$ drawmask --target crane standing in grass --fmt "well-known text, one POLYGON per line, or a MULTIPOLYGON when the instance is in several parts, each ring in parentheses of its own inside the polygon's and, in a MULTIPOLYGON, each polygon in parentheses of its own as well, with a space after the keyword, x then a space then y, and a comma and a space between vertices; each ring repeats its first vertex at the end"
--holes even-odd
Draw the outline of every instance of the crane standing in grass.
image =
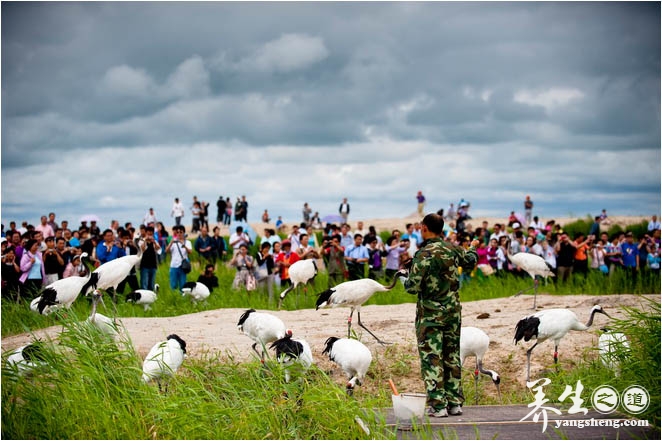
POLYGON ((372 356, 370 351, 364 344, 357 340, 347 338, 329 337, 325 343, 325 348, 322 354, 328 353, 329 359, 339 365, 348 378, 346 389, 348 395, 352 395, 355 386, 361 384, 372 361, 372 356))
POLYGON ((579 321, 575 313, 567 309, 552 309, 542 310, 532 315, 523 318, 517 323, 515 333, 515 345, 522 339, 527 342, 533 338, 537 341, 532 347, 527 350, 527 372, 526 381, 530 381, 530 358, 532 350, 539 344, 548 339, 553 340, 555 344, 554 355, 554 363, 558 366, 558 346, 560 341, 570 330, 585 331, 589 329, 593 322, 596 313, 600 313, 612 318, 602 308, 599 304, 591 309, 589 320, 584 324, 579 321))
POLYGON ((462 327, 460 339, 460 359, 463 363, 468 356, 476 356, 476 367, 474 372, 475 386, 476 389, 475 398, 476 405, 478 402, 478 379, 480 373, 487 375, 491 378, 497 389, 499 401, 501 402, 500 385, 500 377, 498 373, 492 370, 484 369, 482 362, 484 356, 489 346, 490 340, 488 335, 481 329, 474 327, 462 327))
MULTIPOLYGON (((533 289, 534 291, 534 301, 532 309, 536 309, 536 305, 537 289, 539 282, 536 276, 545 277, 555 277, 555 274, 551 270, 543 258, 534 254, 522 252, 513 255, 510 251, 510 239, 508 239, 506 249, 508 258, 512 264, 520 268, 529 274, 533 280, 533 286, 526 290, 533 289)), ((523 290, 514 295, 518 296, 524 292, 523 290)))
POLYGON ((470 272, 476 266, 478 259, 476 248, 479 243, 475 238, 468 249, 448 243, 441 238, 444 225, 443 218, 434 212, 424 217, 421 224, 421 232, 424 242, 413 258, 408 277, 404 285, 408 292, 418 296, 415 323, 422 374, 426 385, 428 411, 427 415, 435 417, 444 417, 462 414, 461 406, 464 400, 460 392, 461 382, 461 368, 460 351, 461 305, 459 299, 459 270, 470 272))
POLYGON ((355 310, 357 310, 358 324, 372 336, 381 344, 388 344, 380 339, 361 323, 360 312, 361 305, 367 301, 370 297, 377 292, 384 292, 393 288, 398 280, 398 276, 406 276, 406 271, 400 271, 394 275, 393 280, 390 285, 385 286, 374 280, 370 279, 363 279, 344 282, 319 294, 316 304, 316 309, 327 307, 335 307, 339 306, 350 307, 351 311, 348 320, 348 338, 350 338, 352 317, 355 310))
POLYGON ((305 286, 308 282, 314 279, 318 272, 317 264, 314 259, 307 259, 303 260, 300 260, 292 264, 289 268, 289 277, 292 284, 282 292, 280 296, 278 307, 280 309, 284 299, 289 292, 297 288, 297 286, 301 285, 305 286))

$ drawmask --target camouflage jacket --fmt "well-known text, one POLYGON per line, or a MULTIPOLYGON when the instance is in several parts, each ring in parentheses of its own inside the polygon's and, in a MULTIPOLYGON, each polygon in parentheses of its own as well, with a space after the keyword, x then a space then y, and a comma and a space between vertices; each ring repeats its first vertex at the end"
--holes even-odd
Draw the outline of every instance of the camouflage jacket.
POLYGON ((424 305, 429 302, 433 302, 445 307, 459 306, 459 275, 458 268, 462 267, 464 271, 471 271, 477 263, 478 256, 474 248, 466 249, 447 242, 440 238, 427 239, 414 256, 408 278, 405 283, 405 289, 411 294, 418 295, 418 302, 424 305))

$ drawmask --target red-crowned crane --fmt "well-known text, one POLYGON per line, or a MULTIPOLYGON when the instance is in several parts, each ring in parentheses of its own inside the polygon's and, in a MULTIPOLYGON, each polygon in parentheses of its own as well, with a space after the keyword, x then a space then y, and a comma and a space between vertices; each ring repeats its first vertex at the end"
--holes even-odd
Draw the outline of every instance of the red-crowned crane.
MULTIPOLYGON (((90 275, 84 277, 74 276, 58 280, 46 286, 42 291, 39 296, 31 302, 31 309, 43 315, 47 315, 59 308, 65 308, 69 309, 74 302, 78 297, 83 287, 90 279, 90 275)), ((81 254, 81 260, 89 256, 85 252, 81 254)))
POLYGON ((154 291, 145 289, 141 289, 135 290, 126 295, 125 301, 132 302, 138 305, 143 305, 145 312, 152 307, 150 305, 154 303, 157 299, 159 288, 159 284, 155 284, 154 291))
POLYGON ((292 339, 291 335, 284 335, 286 336, 271 343, 270 349, 276 349, 276 360, 285 367, 284 372, 286 382, 290 381, 290 375, 288 367, 297 362, 306 370, 313 364, 313 356, 309 345, 304 339, 292 339))
POLYGON ((21 347, 11 352, 6 361, 7 368, 15 369, 18 374, 25 374, 35 368, 42 365, 46 362, 43 345, 40 340, 35 340, 35 341, 27 345, 21 347))
POLYGON ((305 286, 310 281, 314 279, 318 272, 317 264, 314 259, 308 259, 304 260, 299 260, 291 265, 288 272, 291 283, 291 285, 282 292, 280 296, 278 307, 280 309, 283 301, 287 294, 298 286, 301 285, 305 286))
POLYGON ((513 255, 510 251, 510 239, 507 240, 507 256, 512 264, 522 269, 532 277, 534 283, 532 287, 519 292, 514 296, 518 296, 524 292, 533 289, 534 291, 534 303, 532 309, 536 309, 537 288, 539 283, 535 276, 539 276, 543 278, 555 276, 543 258, 534 254, 522 252, 513 255))
POLYGON ((370 351, 364 344, 357 340, 347 338, 329 337, 325 343, 325 348, 322 354, 328 353, 329 359, 339 365, 347 377, 348 381, 346 387, 347 394, 352 396, 355 385, 360 385, 365 376, 372 361, 372 356, 370 351))
POLYGON ((385 286, 374 280, 367 278, 351 281, 341 283, 319 294, 316 304, 316 309, 327 307, 335 308, 340 306, 351 308, 350 314, 348 318, 348 339, 351 334, 352 317, 355 310, 357 310, 358 324, 372 336, 381 344, 389 344, 381 340, 366 327, 362 324, 360 316, 360 307, 364 303, 375 293, 388 291, 394 287, 398 280, 399 276, 407 276, 406 271, 400 270, 394 275, 393 280, 390 285, 385 286))
POLYGON ((498 373, 492 370, 484 369, 482 363, 483 358, 489 346, 490 339, 488 335, 481 329, 474 327, 462 327, 460 337, 460 359, 463 365, 468 356, 476 356, 476 367, 474 372, 476 392, 475 397, 476 405, 478 402, 478 381, 480 373, 487 375, 491 378, 497 389, 499 401, 501 402, 500 385, 500 377, 498 373))
POLYGON ((138 264, 142 256, 142 252, 139 247, 139 254, 125 256, 109 261, 96 268, 92 273, 89 281, 85 284, 81 290, 82 294, 86 295, 93 289, 107 290, 113 288, 112 294, 114 300, 117 287, 130 273, 133 268, 138 264))
POLYGON ((153 346, 144 360, 142 380, 146 383, 152 380, 156 380, 160 391, 162 382, 165 382, 165 392, 167 392, 167 380, 174 375, 183 362, 186 355, 186 342, 176 334, 172 334, 167 336, 166 340, 157 343, 153 346))
POLYGON ((611 331, 607 328, 602 328, 603 333, 600 336, 598 340, 598 345, 599 357, 602 363, 609 369, 614 371, 617 376, 620 375, 620 362, 629 355, 630 347, 629 341, 624 333, 611 331))
POLYGON ((252 348, 260 357, 261 362, 264 363, 265 346, 288 335, 292 336, 292 331, 286 328, 282 320, 272 314, 257 312, 253 309, 247 309, 241 316, 237 324, 238 329, 254 341, 252 348), (256 347, 259 343, 262 347, 262 353, 258 352, 256 347))
POLYGON ((87 320, 87 322, 92 324, 100 330, 106 335, 113 337, 119 336, 118 326, 115 321, 102 314, 96 312, 97 308, 97 304, 101 298, 102 295, 99 289, 95 289, 93 293, 92 308, 90 315, 87 320))
POLYGON ((199 282, 191 282, 193 281, 184 283, 182 290, 182 296, 188 295, 195 301, 201 301, 206 300, 210 296, 210 292, 208 287, 204 284, 199 282))
POLYGON ((560 341, 570 330, 585 331, 589 329, 593 322, 595 313, 600 313, 612 318, 603 309, 600 305, 595 305, 591 310, 589 319, 586 324, 580 323, 575 313, 567 309, 551 309, 543 310, 523 318, 517 323, 515 333, 515 345, 522 339, 527 342, 533 338, 537 341, 532 347, 527 350, 527 376, 526 381, 530 381, 530 358, 532 350, 540 343, 550 339, 555 342, 554 361, 558 368, 558 346, 560 341))

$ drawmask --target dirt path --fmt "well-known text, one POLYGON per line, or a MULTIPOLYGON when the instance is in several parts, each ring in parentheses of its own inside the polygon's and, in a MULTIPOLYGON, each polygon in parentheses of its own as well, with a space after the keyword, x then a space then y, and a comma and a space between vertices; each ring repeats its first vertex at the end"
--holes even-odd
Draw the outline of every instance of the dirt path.
MULTIPOLYGON (((237 361, 248 360, 253 356, 250 348, 252 341, 237 330, 236 324, 244 309, 232 309, 214 310, 174 317, 158 318, 125 318, 121 319, 138 353, 144 357, 154 343, 165 338, 169 333, 176 333, 186 341, 190 357, 199 357, 208 352, 218 352, 222 356, 232 356, 237 361)), ((484 367, 498 371, 502 378, 502 388, 519 387, 524 383, 527 344, 513 345, 514 326, 520 318, 531 313, 532 296, 468 302, 463 304, 463 326, 476 326, 487 332, 491 339, 490 348, 485 357, 484 367), (488 313, 490 318, 478 319, 478 314, 488 313)), ((388 347, 391 355, 407 361, 412 366, 407 375, 396 379, 402 391, 422 391, 414 334, 415 304, 381 306, 373 305, 362 308, 362 322, 382 339, 395 344, 388 347)), ((322 310, 274 311, 298 337, 306 339, 311 346, 317 364, 324 369, 331 368, 330 362, 321 355, 325 340, 330 336, 345 336, 346 332, 348 308, 322 310)), ((616 295, 602 296, 580 295, 558 296, 538 295, 539 308, 568 308, 574 311, 582 322, 586 322, 591 306, 600 303, 613 317, 622 318, 621 306, 640 306, 641 299, 633 295, 616 295)), ((580 358, 585 349, 597 345, 597 330, 610 322, 606 316, 598 314, 592 329, 587 332, 570 332, 561 342, 559 352, 561 361, 569 362, 580 358)), ((532 375, 552 362, 553 342, 546 342, 534 350, 532 358, 532 375)), ((28 343, 32 337, 28 334, 21 334, 2 339, 2 351, 9 350, 28 343)), ((366 333, 359 332, 362 341, 377 355, 387 350, 366 333)), ((33 332, 35 336, 56 338, 62 327, 56 326, 33 332)), ((470 369, 474 362, 471 358, 468 362, 470 369)), ((649 296, 659 301, 660 295, 649 296)), ((492 388, 485 388, 488 394, 492 388)))

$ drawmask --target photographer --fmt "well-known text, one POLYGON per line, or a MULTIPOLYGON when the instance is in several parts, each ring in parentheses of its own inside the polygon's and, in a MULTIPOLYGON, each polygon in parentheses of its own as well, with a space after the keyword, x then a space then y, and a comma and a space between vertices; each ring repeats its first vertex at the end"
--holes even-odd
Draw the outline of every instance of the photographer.
POLYGON ((65 265, 65 261, 63 257, 55 247, 55 238, 51 236, 46 238, 45 242, 46 244, 46 249, 43 253, 44 267, 46 275, 46 284, 50 284, 60 279, 60 278, 64 271, 65 265))
POLYGON ((155 286, 155 278, 158 265, 158 257, 161 253, 162 249, 159 243, 154 236, 155 230, 153 226, 147 226, 145 229, 144 236, 139 239, 138 245, 142 253, 140 264, 140 280, 141 288, 154 291, 155 286))
POLYGON ((323 246, 322 253, 324 257, 328 272, 328 288, 330 288, 345 281, 348 276, 348 272, 344 256, 345 249, 340 244, 341 236, 338 234, 330 237, 327 236, 323 242, 323 246))
POLYGON ((581 232, 576 234, 574 242, 575 246, 574 267, 574 271, 581 274, 586 277, 588 270, 588 259, 589 249, 592 248, 595 235, 588 235, 584 240, 584 236, 581 232))
POLYGON ((16 259, 15 250, 13 246, 8 246, 4 251, 2 255, 2 268, 1 272, 2 282, 2 296, 9 299, 19 301, 20 299, 20 289, 19 278, 21 271, 16 259))
POLYGON ((345 259, 348 265, 349 275, 350 280, 358 280, 365 277, 365 265, 369 259, 369 253, 366 247, 362 244, 363 240, 363 236, 360 234, 354 234, 354 244, 345 249, 345 259))
POLYGON ((558 281, 566 282, 572 273, 576 248, 575 243, 571 241, 566 233, 562 233, 558 241, 555 246, 555 250, 557 255, 557 269, 558 281))

